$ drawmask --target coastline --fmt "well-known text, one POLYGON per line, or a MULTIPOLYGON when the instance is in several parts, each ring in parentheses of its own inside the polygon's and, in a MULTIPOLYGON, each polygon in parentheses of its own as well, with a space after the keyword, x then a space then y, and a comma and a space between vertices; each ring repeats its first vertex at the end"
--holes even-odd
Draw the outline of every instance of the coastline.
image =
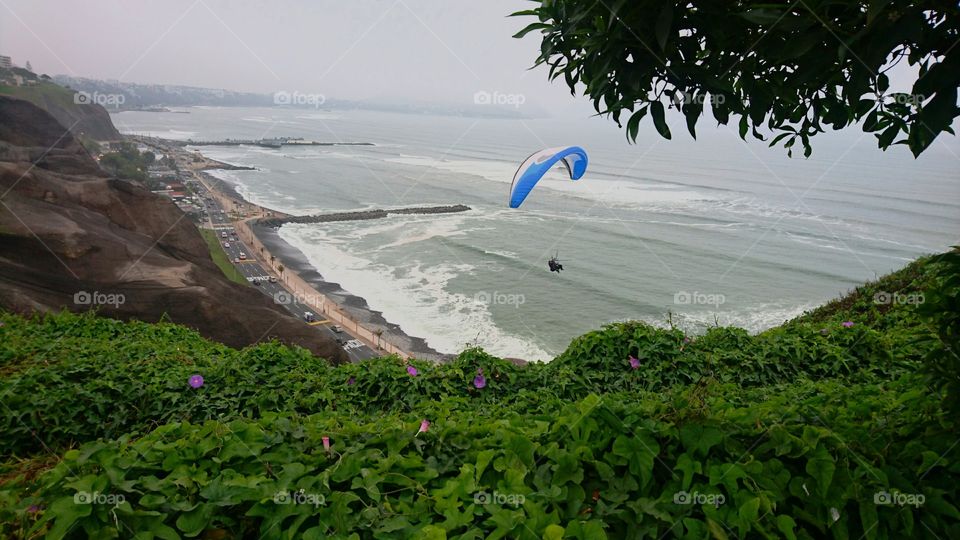
POLYGON ((166 153, 180 153, 188 157, 189 170, 218 198, 229 203, 226 207, 235 207, 244 212, 244 216, 233 221, 243 229, 247 229, 266 249, 266 254, 254 253, 269 268, 283 265, 284 275, 297 277, 335 305, 335 309, 371 333, 380 334, 383 341, 415 358, 443 362, 451 360, 455 355, 442 353, 429 346, 425 339, 408 335, 400 326, 385 319, 382 312, 371 309, 366 299, 343 289, 339 283, 327 281, 318 270, 311 265, 304 253, 281 237, 277 229, 257 222, 298 217, 252 203, 239 194, 231 184, 206 172, 212 170, 257 170, 253 167, 239 166, 209 158, 196 151, 188 150, 177 141, 170 141, 153 137, 148 138, 142 137, 141 142, 159 147, 166 153), (275 258, 272 265, 270 260, 271 256, 275 258))
POLYGON ((374 331, 381 331, 384 339, 417 358, 443 362, 451 360, 455 355, 441 353, 428 345, 425 339, 406 334, 399 325, 387 321, 381 312, 371 309, 365 298, 344 290, 338 283, 325 280, 322 275, 307 259, 305 254, 282 238, 277 230, 271 227, 250 223, 250 228, 263 245, 284 266, 285 270, 296 274, 318 292, 330 299, 343 311, 364 327, 374 331))

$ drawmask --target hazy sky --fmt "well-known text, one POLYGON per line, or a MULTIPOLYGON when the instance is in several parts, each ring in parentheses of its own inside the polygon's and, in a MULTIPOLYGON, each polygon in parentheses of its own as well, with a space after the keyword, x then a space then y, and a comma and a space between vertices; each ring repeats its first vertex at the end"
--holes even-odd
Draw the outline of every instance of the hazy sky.
POLYGON ((229 0, 85 0, 81 2, 58 0, 0 0, 0 54, 11 55, 20 66, 30 59, 35 72, 125 80, 132 82, 177 84, 269 93, 281 90, 322 93, 329 98, 410 100, 472 103, 475 91, 523 94, 529 104, 543 107, 568 106, 575 102, 563 84, 549 84, 543 68, 529 72, 540 46, 536 34, 519 41, 510 36, 530 22, 529 18, 511 18, 506 15, 529 6, 524 0, 484 0, 480 2, 441 0, 285 0, 277 1, 229 0))

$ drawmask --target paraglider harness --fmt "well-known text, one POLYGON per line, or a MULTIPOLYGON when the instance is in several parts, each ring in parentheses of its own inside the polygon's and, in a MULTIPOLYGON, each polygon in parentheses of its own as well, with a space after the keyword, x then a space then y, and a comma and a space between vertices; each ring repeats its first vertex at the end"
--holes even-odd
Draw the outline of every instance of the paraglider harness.
POLYGON ((558 260, 557 255, 548 260, 548 265, 551 272, 556 272, 558 273, 563 270, 563 267, 558 260))

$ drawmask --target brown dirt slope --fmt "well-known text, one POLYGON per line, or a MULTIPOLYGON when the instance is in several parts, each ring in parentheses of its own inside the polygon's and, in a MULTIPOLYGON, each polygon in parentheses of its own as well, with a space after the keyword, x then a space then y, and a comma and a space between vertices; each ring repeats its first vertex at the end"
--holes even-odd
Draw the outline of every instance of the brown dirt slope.
POLYGON ((346 361, 346 354, 335 342, 291 316, 256 289, 229 282, 212 261, 206 245, 196 228, 172 202, 131 183, 107 176, 66 129, 46 112, 27 101, 0 96, 0 307, 20 313, 95 309, 104 316, 153 322, 166 315, 171 321, 197 329, 204 336, 238 348, 272 338, 302 346, 334 362, 346 361), (117 305, 94 305, 75 302, 75 295, 96 292, 101 300, 109 300, 108 295, 123 295, 124 303, 117 305))

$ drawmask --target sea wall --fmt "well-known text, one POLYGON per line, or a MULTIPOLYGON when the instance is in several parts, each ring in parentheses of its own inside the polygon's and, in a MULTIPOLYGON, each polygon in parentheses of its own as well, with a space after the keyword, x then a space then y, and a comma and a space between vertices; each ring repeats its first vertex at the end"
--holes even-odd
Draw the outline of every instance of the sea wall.
POLYGON ((427 207, 412 207, 386 210, 380 209, 324 214, 308 216, 293 216, 263 219, 259 220, 259 224, 268 227, 278 227, 287 223, 319 223, 379 219, 384 218, 391 214, 442 214, 468 211, 472 209, 464 204, 427 207))
POLYGON ((382 334, 368 329, 352 318, 333 301, 318 291, 296 273, 285 271, 281 273, 278 269, 282 263, 279 257, 271 257, 270 251, 260 240, 246 221, 235 222, 235 228, 240 238, 249 245, 253 253, 259 255, 262 263, 270 267, 279 275, 281 280, 300 302, 304 303, 311 307, 319 314, 370 344, 374 349, 389 354, 395 354, 403 358, 410 358, 409 354, 390 342, 382 334))

